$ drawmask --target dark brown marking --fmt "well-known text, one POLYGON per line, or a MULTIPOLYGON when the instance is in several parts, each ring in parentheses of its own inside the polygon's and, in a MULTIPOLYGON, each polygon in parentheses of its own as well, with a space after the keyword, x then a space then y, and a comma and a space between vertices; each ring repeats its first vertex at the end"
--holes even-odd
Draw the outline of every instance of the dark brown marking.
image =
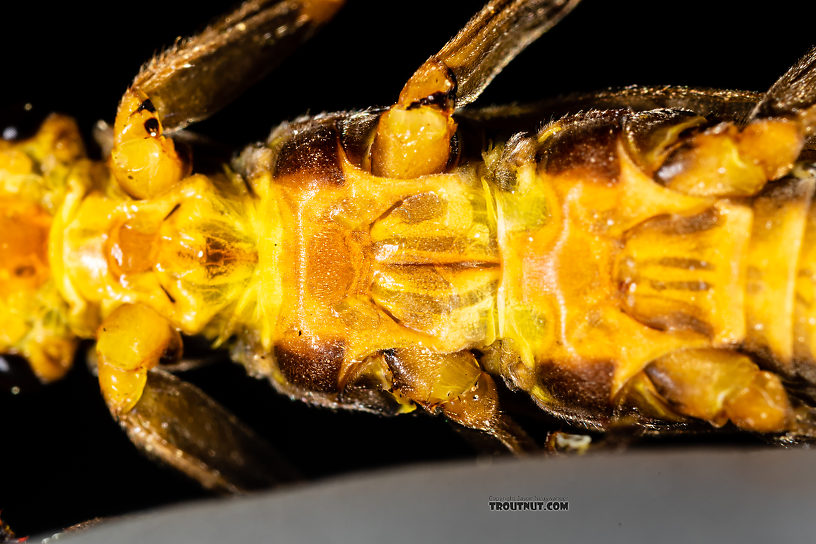
POLYGON ((379 119, 384 110, 378 109, 351 113, 338 120, 337 125, 340 135, 341 145, 349 161, 356 166, 361 167, 364 157, 368 156, 371 144, 375 135, 379 119))
POLYGON ((220 239, 209 236, 206 237, 205 254, 204 260, 208 266, 223 267, 227 262, 232 260, 232 254, 229 250, 229 247, 220 239))
POLYGON ((161 289, 173 305, 174 303, 175 305, 176 300, 162 284, 159 284, 159 285, 161 289))
POLYGON ((593 413, 608 413, 611 409, 610 398, 615 366, 611 361, 584 361, 580 363, 567 365, 551 362, 544 362, 538 365, 537 372, 539 382, 547 391, 561 403, 561 407, 568 408, 586 409, 593 413))
POLYGON ((343 185, 344 179, 338 155, 338 134, 333 127, 326 126, 305 127, 292 135, 283 145, 279 153, 275 169, 275 177, 289 176, 298 177, 301 182, 323 185, 343 185))
POLYGON ((657 280, 650 280, 651 287, 657 291, 670 290, 693 291, 693 292, 706 291, 712 287, 709 283, 702 281, 675 281, 665 282, 657 280))
POLYGON ((449 153, 448 160, 445 167, 445 171, 450 171, 458 165, 462 154, 462 146, 460 140, 459 131, 455 131, 449 140, 449 153))
MULTIPOLYGON (((663 215, 658 216, 644 223, 641 228, 655 229, 660 231, 667 236, 692 234, 698 232, 709 230, 717 226, 720 220, 720 216, 718 211, 712 207, 698 214, 691 216, 663 215)), ((637 232, 636 228, 633 232, 637 232)))
POLYGON ((136 113, 143 111, 147 111, 151 113, 155 113, 156 109, 151 100, 146 98, 140 105, 137 109, 136 113))
MULTIPOLYGON (((794 387, 798 388, 805 389, 810 398, 816 399, 816 387, 807 384, 812 384, 816 383, 816 362, 812 356, 793 360, 793 370, 777 368, 777 372, 786 375, 798 376, 804 379, 805 383, 798 381, 794 387)), ((777 367, 782 365, 776 365, 777 367)))
POLYGON ((144 126, 145 130, 149 133, 151 137, 155 137, 159 135, 160 126, 158 120, 152 117, 144 122, 144 126))
POLYGON ((293 385, 312 391, 331 393, 338 392, 338 381, 339 373, 344 356, 345 347, 342 341, 338 340, 323 341, 317 340, 301 340, 296 337, 291 341, 284 344, 276 345, 274 349, 278 367, 288 382, 293 385))
POLYGON ((713 329, 712 325, 688 313, 680 311, 647 316, 639 314, 631 308, 625 312, 650 328, 661 331, 686 330, 696 332, 709 338, 713 336, 713 329))
POLYGON ((425 106, 436 107, 443 110, 448 108, 452 97, 451 93, 442 92, 440 91, 427 96, 413 102, 405 109, 410 110, 425 106))
POLYGON ((769 182, 756 197, 757 200, 761 200, 775 205, 780 207, 789 202, 800 200, 809 194, 809 183, 803 183, 801 179, 792 176, 788 176, 778 180, 769 182))
POLYGON ((650 111, 633 113, 627 116, 623 122, 623 131, 630 156, 647 175, 652 175, 660 166, 667 155, 687 141, 691 134, 699 131, 706 122, 705 118, 689 111, 670 109, 658 109, 650 111))
POLYGON ((698 259, 679 257, 663 257, 658 260, 658 264, 666 267, 690 270, 714 270, 714 265, 706 261, 698 259))
POLYGON ((22 265, 24 266, 19 266, 14 269, 14 275, 21 278, 26 277, 31 277, 35 275, 36 271, 34 267, 29 265, 22 265))
POLYGON ((616 182, 621 168, 617 154, 617 142, 621 129, 621 120, 625 112, 620 109, 598 112, 589 112, 568 117, 558 122, 562 129, 542 143, 535 157, 548 174, 556 175, 569 170, 581 170, 601 181, 616 182))
POLYGON ((222 239, 212 236, 207 236, 205 240, 203 263, 210 278, 228 274, 243 255, 237 251, 234 245, 222 239))
POLYGON ((164 220, 166 220, 172 216, 181 206, 180 202, 179 204, 178 202, 164 218, 164 220))

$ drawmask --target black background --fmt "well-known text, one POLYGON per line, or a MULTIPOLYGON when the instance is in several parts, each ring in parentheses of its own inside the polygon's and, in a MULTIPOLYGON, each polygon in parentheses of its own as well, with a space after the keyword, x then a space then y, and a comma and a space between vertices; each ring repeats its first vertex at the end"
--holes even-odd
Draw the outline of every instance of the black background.
MULTIPOLYGON (((667 84, 764 90, 815 41, 816 4, 799 0, 780 0, 765 4, 736 1, 689 0, 680 2, 585 0, 568 18, 527 50, 498 77, 476 105, 536 99, 570 92, 633 84, 667 84)), ((197 486, 139 456, 110 419, 92 378, 80 363, 64 382, 14 396, 0 390, 0 506, 2 517, 23 534, 58 528, 95 516, 107 516, 202 495, 197 486)), ((229 5, 204 9, 200 2, 127 3, 93 2, 46 5, 31 1, 6 4, 0 26, 0 116, 0 125, 7 125, 16 105, 31 101, 39 111, 59 111, 74 115, 87 135, 96 119, 112 120, 118 100, 143 61, 181 35, 192 33, 229 5)), ((477 1, 416 0, 410 3, 352 1, 329 27, 240 100, 194 129, 236 147, 263 138, 276 123, 303 114, 390 104, 411 72, 444 43, 482 4, 477 1)), ((421 416, 390 420, 359 414, 336 414, 309 408, 274 395, 267 384, 246 378, 238 366, 224 366, 191 375, 273 442, 311 478, 409 462, 471 455, 468 445, 444 424, 421 416)))

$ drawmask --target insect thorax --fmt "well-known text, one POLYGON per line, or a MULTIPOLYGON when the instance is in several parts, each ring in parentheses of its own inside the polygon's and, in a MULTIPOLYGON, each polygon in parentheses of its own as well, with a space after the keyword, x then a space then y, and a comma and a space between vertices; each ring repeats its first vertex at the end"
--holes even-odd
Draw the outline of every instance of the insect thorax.
POLYGON ((492 189, 480 179, 476 167, 463 167, 444 174, 401 180, 374 176, 350 159, 333 124, 318 121, 295 128, 284 127, 282 136, 272 138, 268 146, 249 148, 233 165, 246 179, 258 200, 272 202, 281 233, 276 263, 281 296, 275 320, 257 323, 247 340, 250 346, 241 357, 254 373, 273 376, 279 383, 324 391, 336 391, 345 378, 389 350, 420 346, 443 354, 490 345, 496 337, 496 295, 501 275, 492 189))
POLYGON ((253 202, 245 189, 234 187, 222 177, 193 176, 182 181, 177 187, 155 199, 133 201, 112 187, 104 191, 91 190, 71 209, 64 230, 61 266, 73 297, 69 299, 75 331, 81 335, 93 335, 99 319, 123 303, 141 303, 153 308, 186 334, 206 334, 215 337, 227 328, 237 325, 259 260, 255 226, 252 221, 253 202))

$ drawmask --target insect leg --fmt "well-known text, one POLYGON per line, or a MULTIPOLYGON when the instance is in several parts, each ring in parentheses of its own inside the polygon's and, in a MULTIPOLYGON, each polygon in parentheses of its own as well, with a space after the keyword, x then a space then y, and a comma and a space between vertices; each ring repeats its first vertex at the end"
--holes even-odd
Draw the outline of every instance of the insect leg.
POLYGON ((465 351, 449 354, 440 354, 419 348, 407 348, 386 352, 385 359, 393 375, 394 394, 407 398, 430 411, 439 411, 451 420, 466 427, 484 432, 501 442, 510 451, 516 453, 535 449, 535 444, 517 424, 499 408, 496 386, 490 375, 482 371, 472 353, 465 351))
POLYGON ((189 172, 189 166, 177 151, 173 142, 164 133, 182 128, 190 123, 206 118, 231 101, 264 75, 335 13, 342 4, 343 0, 248 0, 235 11, 211 25, 198 35, 181 41, 146 64, 137 76, 120 103, 114 125, 114 145, 111 155, 112 169, 121 186, 135 198, 149 198, 168 189, 189 172))
POLYGON ((374 174, 388 177, 409 178, 443 171, 450 161, 451 143, 456 127, 453 117, 454 109, 462 107, 476 99, 493 78, 525 47, 554 25, 577 4, 579 0, 491 0, 458 34, 416 71, 403 88, 395 105, 381 117, 371 151, 371 167, 374 174))
POLYGON ((689 194, 703 196, 729 196, 736 197, 756 195, 768 181, 778 179, 790 171, 802 150, 805 141, 803 126, 796 121, 784 118, 753 119, 745 128, 728 121, 711 126, 679 141, 673 149, 669 150, 666 159, 654 172, 655 178, 666 187, 689 194))
POLYGON ((786 392, 778 376, 770 372, 762 371, 747 356, 728 350, 700 349, 674 352, 651 363, 646 367, 645 372, 660 393, 679 413, 708 421, 719 427, 729 420, 740 428, 758 432, 780 432, 786 430, 792 422, 793 412, 786 392))
POLYGON ((816 126, 816 47, 801 59, 776 82, 755 107, 746 125, 739 126, 731 122, 718 124, 695 134, 673 150, 666 160, 655 172, 657 179, 670 187, 690 194, 716 196, 749 196, 758 193, 768 180, 776 180, 791 171, 805 144, 806 137, 811 136, 816 126))
POLYGON ((208 488, 231 493, 269 486, 292 478, 292 473, 269 446, 243 425, 231 414, 195 387, 156 367, 161 361, 177 361, 181 355, 181 340, 179 335, 162 316, 141 305, 123 305, 105 319, 98 333, 97 347, 100 387, 111 412, 125 430, 133 443, 143 451, 178 469, 208 488))

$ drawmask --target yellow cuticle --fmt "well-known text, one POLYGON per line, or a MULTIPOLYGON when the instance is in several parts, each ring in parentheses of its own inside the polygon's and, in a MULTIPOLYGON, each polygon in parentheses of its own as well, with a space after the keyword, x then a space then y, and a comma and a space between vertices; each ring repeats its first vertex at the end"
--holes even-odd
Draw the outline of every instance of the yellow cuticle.
POLYGON ((179 334, 164 317, 146 306, 140 304, 120 306, 105 319, 97 334, 97 347, 100 387, 111 410, 115 413, 124 413, 133 408, 140 398, 146 383, 147 373, 150 369, 158 365, 162 358, 168 355, 176 359, 181 356, 181 339, 179 334))
POLYGON ((106 402, 112 412, 117 415, 129 412, 138 402, 144 390, 147 379, 147 372, 143 370, 137 371, 129 371, 117 369, 107 364, 100 364, 98 371, 100 387, 106 402))
POLYGON ((172 140, 164 136, 159 116, 153 107, 147 108, 143 107, 149 97, 131 88, 126 94, 120 104, 114 125, 114 146, 111 152, 111 169, 118 182, 127 193, 138 199, 152 198, 168 190, 189 173, 189 166, 179 155, 172 140))
POLYGON ((377 131, 377 135, 372 147, 372 173, 378 176, 395 177, 401 179, 408 179, 444 171, 449 159, 450 151, 450 140, 456 130, 456 124, 450 116, 436 108, 427 106, 410 109, 394 106, 381 117, 377 131))
POLYGON ((129 194, 138 199, 145 199, 154 197, 172 188, 186 174, 184 165, 178 157, 171 141, 163 137, 155 138, 146 137, 139 139, 126 141, 114 147, 111 154, 111 159, 113 172, 123 189, 129 194))

